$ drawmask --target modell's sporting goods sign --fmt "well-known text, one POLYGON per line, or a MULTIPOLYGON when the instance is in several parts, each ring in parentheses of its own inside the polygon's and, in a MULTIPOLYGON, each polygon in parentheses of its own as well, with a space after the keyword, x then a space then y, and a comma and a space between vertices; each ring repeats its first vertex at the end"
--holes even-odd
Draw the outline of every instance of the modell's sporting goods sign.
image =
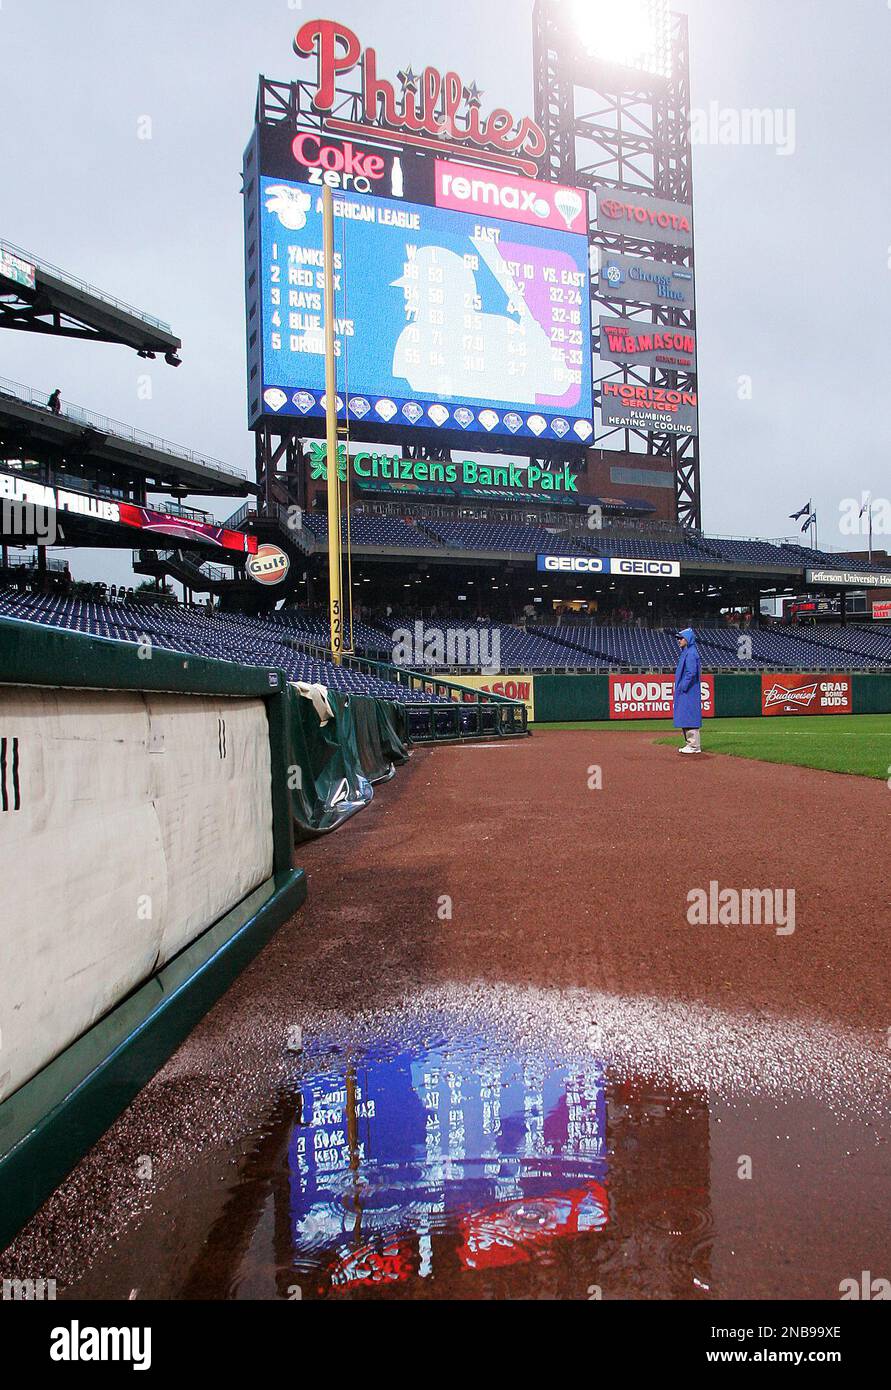
MULTIPOLYGON (((610 718, 614 720, 667 719, 673 718, 674 706, 674 678, 666 675, 632 676, 614 675, 610 677, 610 718)), ((714 718, 714 679, 711 675, 702 677, 701 685, 703 717, 714 718)))
POLYGON ((762 713, 766 716, 851 714, 853 710, 851 675, 775 675, 764 674, 762 678, 762 713))
POLYGON ((467 85, 455 71, 442 72, 429 65, 417 73, 409 66, 398 74, 395 82, 379 75, 376 49, 363 47, 355 32, 338 21, 315 19, 302 25, 294 40, 294 50, 299 56, 317 59, 317 89, 311 103, 323 115, 327 130, 355 137, 367 137, 370 124, 398 134, 399 143, 409 147, 435 150, 441 154, 468 155, 468 145, 480 159, 534 177, 538 172, 537 162, 546 150, 546 140, 541 127, 529 116, 517 118, 507 109, 499 106, 484 114, 480 93, 475 81, 467 85), (338 80, 358 68, 361 75, 358 120, 344 117, 343 89, 338 89, 338 80))

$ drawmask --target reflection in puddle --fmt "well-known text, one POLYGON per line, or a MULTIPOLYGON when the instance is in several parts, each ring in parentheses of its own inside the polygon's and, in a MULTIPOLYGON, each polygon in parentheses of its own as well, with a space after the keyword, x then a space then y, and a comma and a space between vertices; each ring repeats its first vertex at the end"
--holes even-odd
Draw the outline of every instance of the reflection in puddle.
MULTIPOLYGON (((711 1225, 706 1214, 690 1205, 688 1173, 698 1154, 700 1188, 704 1190, 708 1127, 705 1105, 636 1094, 629 1086, 608 1088, 604 1069, 599 1063, 493 1055, 478 1038, 461 1048, 435 1044, 416 1054, 373 1052, 306 1079, 288 1143, 289 1196, 295 1277, 304 1298, 384 1288, 423 1297, 425 1280, 433 1297, 464 1276, 570 1261, 583 1245, 582 1266, 566 1297, 587 1297, 594 1263, 611 1221, 608 1112, 621 1147, 645 1148, 648 1137, 680 1115, 685 1173, 682 1183, 645 1194, 652 1207, 652 1241, 686 1246, 711 1225)), ((485 1295, 485 1288, 466 1289, 467 1296, 485 1295)))
MULTIPOLYGON (((250 1123, 233 1104, 231 1132, 166 1168, 167 1179, 136 1222, 109 1242, 83 1241, 89 1260, 63 1282, 63 1297, 257 1298, 708 1299, 837 1298, 841 1281, 885 1269, 891 1241, 887 1196, 891 1167, 887 1120, 887 1055, 852 1035, 844 1042, 820 1026, 764 1018, 746 1021, 679 1006, 671 1013, 651 1002, 538 996, 524 1010, 508 991, 472 991, 437 1008, 426 997, 376 1016, 329 1015, 303 1030, 308 1050, 289 1061, 268 1107, 250 1123)), ((202 1096, 190 1080, 165 1096, 169 1127, 202 1096)))
POLYGON ((289 1142, 293 1242, 300 1269, 323 1274, 323 1282, 334 1288, 402 1282, 434 1277, 444 1265, 452 1271, 491 1269, 515 1264, 546 1251, 554 1242, 603 1229, 608 1221, 605 1082, 600 1065, 542 1064, 497 1056, 482 1063, 468 1052, 434 1048, 422 1055, 368 1055, 357 1064, 313 1078, 304 1086, 302 1110, 289 1142))

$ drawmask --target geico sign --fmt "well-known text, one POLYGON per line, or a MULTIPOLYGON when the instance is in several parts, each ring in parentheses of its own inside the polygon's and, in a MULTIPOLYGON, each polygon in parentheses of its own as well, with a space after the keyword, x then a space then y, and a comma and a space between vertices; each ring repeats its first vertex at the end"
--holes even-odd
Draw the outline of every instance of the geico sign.
POLYGON ((538 570, 546 572, 604 574, 608 561, 590 557, 551 556, 538 556, 538 570))
POLYGON ((654 560, 614 558, 611 562, 611 573, 639 577, 667 577, 680 578, 680 563, 654 560))

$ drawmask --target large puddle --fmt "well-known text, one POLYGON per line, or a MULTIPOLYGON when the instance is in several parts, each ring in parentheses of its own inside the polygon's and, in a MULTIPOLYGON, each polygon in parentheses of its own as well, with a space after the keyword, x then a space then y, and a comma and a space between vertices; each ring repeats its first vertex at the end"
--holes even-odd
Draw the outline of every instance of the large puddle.
POLYGON ((302 1052, 284 1055, 274 1104, 224 1106, 232 1125, 211 1127, 202 1106, 224 1073, 171 1069, 154 1083, 167 1134, 153 1189, 139 1196, 139 1211, 113 1231, 114 1212, 133 1204, 131 1155, 147 1141, 139 1127, 115 1140, 120 1162, 102 1156, 104 1183, 86 1165, 77 1192, 62 1200, 78 1217, 69 1227, 50 1220, 31 1249, 41 1268, 64 1247, 73 1259, 59 1297, 342 1299, 349 1298, 615 1299, 839 1299, 843 1281, 889 1278, 891 1151, 888 1141, 888 1054, 867 1039, 783 1020, 745 1020, 687 1005, 576 995, 474 990, 421 999, 366 1018, 322 1014, 304 1029, 302 1052))

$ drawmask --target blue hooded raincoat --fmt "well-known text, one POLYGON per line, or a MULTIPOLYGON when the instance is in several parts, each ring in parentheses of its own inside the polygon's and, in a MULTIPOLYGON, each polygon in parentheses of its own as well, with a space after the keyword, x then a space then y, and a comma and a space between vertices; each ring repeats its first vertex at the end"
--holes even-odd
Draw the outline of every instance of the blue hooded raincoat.
POLYGON ((701 728, 703 723, 701 691, 701 663, 694 631, 690 627, 678 633, 687 640, 688 646, 681 650, 675 674, 674 703, 674 727, 684 729, 701 728))

